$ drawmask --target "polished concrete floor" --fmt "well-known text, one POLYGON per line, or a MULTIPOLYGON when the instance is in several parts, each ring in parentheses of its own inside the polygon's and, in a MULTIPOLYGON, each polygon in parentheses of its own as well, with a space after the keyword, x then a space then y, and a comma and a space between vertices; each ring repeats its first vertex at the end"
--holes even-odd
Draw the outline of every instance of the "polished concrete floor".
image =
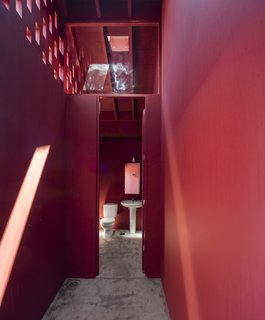
POLYGON ((112 238, 105 240, 100 232, 100 271, 99 276, 95 279, 66 279, 64 283, 43 318, 43 320, 105 320, 169 320, 167 308, 160 279, 147 279, 141 270, 142 259, 141 254, 141 231, 131 235, 128 231, 120 230, 116 230, 112 238))

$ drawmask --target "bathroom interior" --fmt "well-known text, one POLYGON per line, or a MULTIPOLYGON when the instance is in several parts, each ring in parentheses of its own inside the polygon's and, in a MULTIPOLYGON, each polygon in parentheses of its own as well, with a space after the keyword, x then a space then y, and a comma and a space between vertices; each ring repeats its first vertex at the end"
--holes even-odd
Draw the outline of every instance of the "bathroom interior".
MULTIPOLYGON (((142 201, 142 178, 141 174, 142 160, 142 116, 144 108, 144 97, 102 97, 99 99, 100 109, 100 124, 99 129, 100 133, 99 154, 99 244, 99 251, 100 262, 107 260, 103 256, 115 250, 118 242, 123 249, 134 254, 131 246, 138 249, 136 256, 130 258, 134 265, 134 272, 140 273, 142 269, 142 263, 141 258, 143 214, 142 201), (108 253, 106 251, 106 245, 108 248, 108 253)), ((123 257, 119 257, 119 261, 124 260, 123 268, 116 267, 119 269, 127 270, 127 277, 129 272, 125 265, 127 264, 123 257)), ((99 268, 99 275, 105 274, 104 267, 101 262, 99 268)), ((113 252, 112 257, 108 257, 111 261, 118 254, 113 252)), ((112 270, 117 275, 119 272, 119 270, 112 270)))

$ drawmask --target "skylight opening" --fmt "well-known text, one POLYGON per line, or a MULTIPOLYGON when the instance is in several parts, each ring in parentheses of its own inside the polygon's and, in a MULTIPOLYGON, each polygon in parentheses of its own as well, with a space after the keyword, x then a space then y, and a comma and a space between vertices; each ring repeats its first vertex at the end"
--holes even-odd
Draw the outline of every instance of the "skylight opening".
POLYGON ((27 6, 28 10, 32 13, 32 0, 27 0, 27 6))
POLYGON ((53 20, 51 15, 49 15, 49 30, 52 35, 53 29, 53 20))
POLYGON ((52 63, 52 49, 49 45, 48 54, 48 60, 51 65, 52 63))
POLYGON ((39 26, 37 22, 35 22, 35 40, 38 44, 39 46, 40 44, 40 30, 39 26))
POLYGON ((58 80, 58 74, 56 69, 54 69, 54 79, 57 80, 58 80))
POLYGON ((73 78, 75 78, 75 68, 73 64, 72 69, 73 78))
POLYGON ((22 0, 16 0, 16 10, 20 17, 22 18, 22 0))
POLYGON ((69 90, 69 79, 66 75, 66 86, 65 86, 67 93, 69 90))
POLYGON ((4 6, 5 6, 7 10, 10 10, 10 0, 3 0, 2 2, 4 6))
POLYGON ((58 17, 56 12, 54 12, 54 25, 57 30, 58 28, 58 17))
POLYGON ((67 51, 66 56, 66 66, 70 67, 69 66, 69 54, 67 51))
POLYGON ((77 81, 75 81, 75 93, 77 94, 78 89, 77 86, 77 81))
POLYGON ((42 60, 45 65, 47 63, 47 59, 46 55, 44 51, 42 51, 42 60))
POLYGON ((115 52, 128 52, 129 50, 129 37, 127 36, 109 36, 107 37, 112 51, 115 52))
POLYGON ((40 10, 40 0, 35 0, 36 5, 39 10, 40 10))
POLYGON ((58 46, 56 41, 54 39, 54 55, 57 59, 58 57, 58 46))
POLYGON ((43 17, 43 25, 41 26, 43 26, 42 30, 43 36, 46 40, 47 38, 47 24, 45 19, 43 17))
POLYGON ((59 50, 63 56, 64 53, 64 42, 62 38, 60 36, 59 38, 59 50))
POLYGON ((26 29, 26 37, 31 44, 32 42, 32 35, 30 30, 27 26, 26 29))
POLYGON ((62 81, 64 81, 64 70, 63 66, 59 63, 59 79, 62 81))

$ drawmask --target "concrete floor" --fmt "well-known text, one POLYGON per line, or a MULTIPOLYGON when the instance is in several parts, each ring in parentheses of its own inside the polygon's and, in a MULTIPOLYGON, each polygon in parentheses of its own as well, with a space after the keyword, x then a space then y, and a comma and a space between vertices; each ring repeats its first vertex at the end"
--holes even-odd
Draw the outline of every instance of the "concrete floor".
POLYGON ((147 279, 141 270, 142 257, 141 256, 141 232, 131 235, 129 231, 117 230, 110 240, 104 240, 100 232, 100 275, 95 279, 66 279, 64 283, 43 318, 43 320, 95 320, 99 319, 104 320, 169 320, 167 308, 160 279, 147 279))

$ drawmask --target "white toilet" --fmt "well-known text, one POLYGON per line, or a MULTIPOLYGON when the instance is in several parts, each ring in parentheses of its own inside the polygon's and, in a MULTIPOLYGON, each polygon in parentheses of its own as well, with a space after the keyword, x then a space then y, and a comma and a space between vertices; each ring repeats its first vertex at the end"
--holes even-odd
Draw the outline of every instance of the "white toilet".
POLYGON ((103 236, 107 239, 111 237, 113 232, 113 226, 115 222, 115 219, 117 215, 118 204, 114 203, 105 203, 103 206, 103 217, 104 218, 100 219, 100 224, 104 231, 103 236))

